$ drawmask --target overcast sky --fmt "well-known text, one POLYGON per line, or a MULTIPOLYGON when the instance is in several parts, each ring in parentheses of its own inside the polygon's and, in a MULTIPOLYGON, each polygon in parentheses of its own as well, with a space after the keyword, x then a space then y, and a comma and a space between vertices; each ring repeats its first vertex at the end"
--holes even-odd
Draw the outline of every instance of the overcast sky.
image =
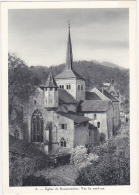
POLYGON ((9 52, 15 53, 29 65, 41 65, 45 66, 58 65, 66 62, 66 51, 68 32, 68 28, 67 21, 69 17, 71 21, 71 36, 73 52, 73 61, 84 60, 97 60, 101 62, 106 61, 114 63, 123 67, 128 68, 129 64, 129 16, 128 9, 119 8, 115 9, 90 9, 37 9, 9 10, 8 15, 8 27, 9 37, 8 41, 9 45, 9 52))

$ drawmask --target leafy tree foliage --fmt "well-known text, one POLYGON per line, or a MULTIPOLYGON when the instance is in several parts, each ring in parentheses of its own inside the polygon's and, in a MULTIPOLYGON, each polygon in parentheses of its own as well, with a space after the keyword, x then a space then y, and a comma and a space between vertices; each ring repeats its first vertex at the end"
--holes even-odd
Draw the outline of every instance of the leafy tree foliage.
POLYGON ((92 163, 92 161, 97 161, 98 159, 98 155, 96 155, 92 153, 88 154, 87 152, 87 148, 86 147, 81 145, 82 146, 77 146, 77 147, 72 149, 71 152, 71 154, 70 163, 75 165, 78 169, 82 169, 80 168, 85 167, 92 163))
POLYGON ((21 103, 30 92, 33 87, 32 76, 31 72, 24 61, 19 58, 14 54, 10 54, 9 52, 8 57, 8 73, 9 95, 9 114, 12 110, 12 108, 13 104, 17 103, 21 103))
POLYGON ((79 171, 79 175, 76 181, 77 186, 78 185, 130 185, 130 161, 129 140, 129 136, 125 134, 123 135, 119 135, 115 138, 112 139, 108 141, 103 145, 95 147, 93 151, 95 154, 99 155, 99 157, 98 161, 94 161, 89 165, 83 168, 79 171))

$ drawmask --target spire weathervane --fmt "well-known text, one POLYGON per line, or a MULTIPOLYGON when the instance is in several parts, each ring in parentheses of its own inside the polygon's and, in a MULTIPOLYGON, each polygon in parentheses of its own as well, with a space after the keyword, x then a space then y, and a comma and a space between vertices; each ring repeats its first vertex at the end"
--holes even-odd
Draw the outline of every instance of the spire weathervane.
POLYGON ((68 28, 70 28, 70 21, 72 20, 68 19, 67 21, 68 25, 68 28))

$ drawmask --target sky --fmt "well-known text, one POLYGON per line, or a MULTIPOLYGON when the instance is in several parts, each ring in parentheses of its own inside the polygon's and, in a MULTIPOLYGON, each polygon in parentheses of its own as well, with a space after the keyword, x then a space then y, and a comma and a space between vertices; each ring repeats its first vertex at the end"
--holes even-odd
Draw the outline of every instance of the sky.
POLYGON ((68 33, 68 26, 67 21, 70 17, 71 32, 71 36, 73 55, 73 60, 76 61, 81 60, 79 61, 85 60, 87 61, 96 60, 100 62, 107 61, 116 64, 125 68, 129 68, 129 10, 125 8, 92 8, 88 9, 17 9, 9 10, 8 15, 8 44, 9 52, 14 53, 23 60, 25 61, 28 66, 33 66, 40 65, 47 66, 58 65, 66 62, 66 53, 68 33))

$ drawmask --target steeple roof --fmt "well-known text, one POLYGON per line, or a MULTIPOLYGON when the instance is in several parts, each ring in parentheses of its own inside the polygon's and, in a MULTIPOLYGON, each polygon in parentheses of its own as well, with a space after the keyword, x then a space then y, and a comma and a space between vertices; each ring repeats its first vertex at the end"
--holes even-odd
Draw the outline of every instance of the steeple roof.
POLYGON ((52 72, 52 68, 51 66, 51 71, 50 72, 47 80, 44 85, 40 85, 40 87, 41 89, 46 88, 58 88, 58 86, 53 76, 52 72))
POLYGON ((63 72, 55 77, 57 79, 63 79, 72 78, 76 78, 86 80, 76 72, 73 70, 64 70, 63 72))
POLYGON ((67 49, 66 62, 66 70, 68 70, 72 69, 73 59, 72 51, 72 47, 70 33, 70 23, 69 26, 69 31, 67 45, 67 49))
POLYGON ((70 30, 70 23, 69 25, 69 31, 68 36, 67 47, 66 62, 65 70, 60 74, 55 77, 57 79, 63 79, 72 78, 76 78, 86 80, 81 76, 74 70, 73 69, 73 62, 72 47, 71 41, 70 30))

